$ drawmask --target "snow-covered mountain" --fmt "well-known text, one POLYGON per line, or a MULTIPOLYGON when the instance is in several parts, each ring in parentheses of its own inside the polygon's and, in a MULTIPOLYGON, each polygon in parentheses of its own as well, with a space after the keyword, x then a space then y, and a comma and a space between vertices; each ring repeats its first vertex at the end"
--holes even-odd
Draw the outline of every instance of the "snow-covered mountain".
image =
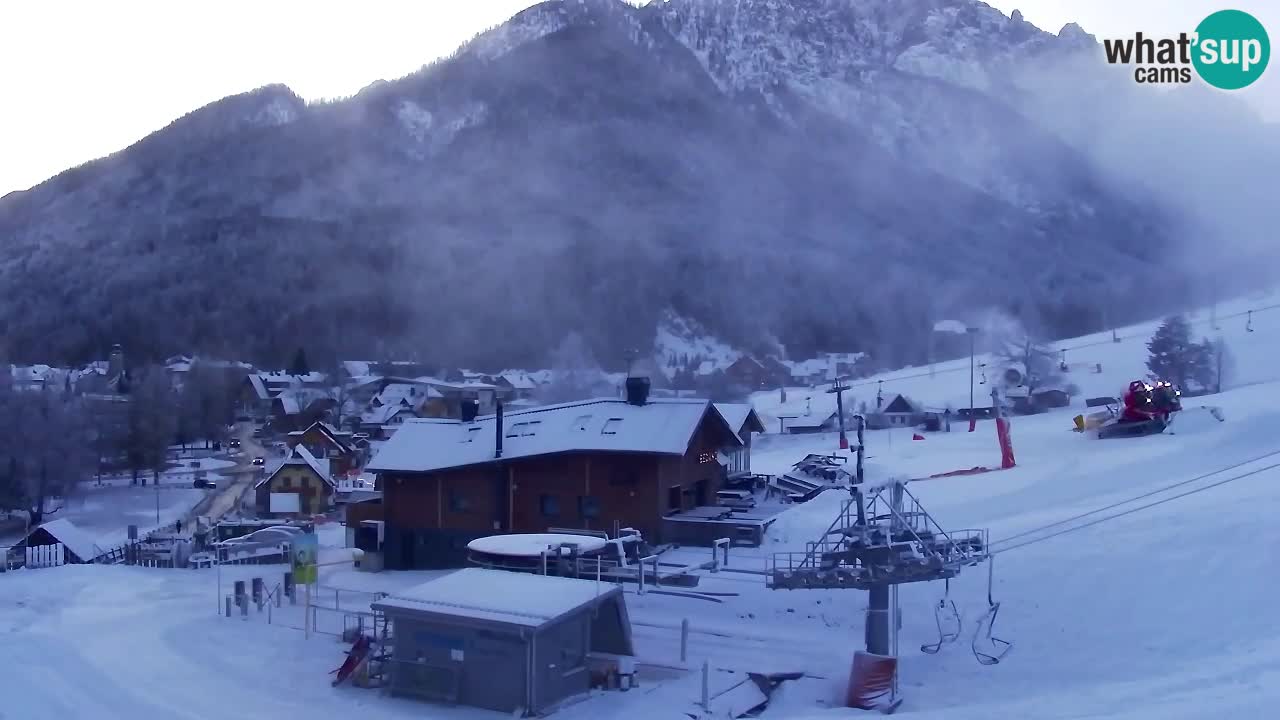
MULTIPOLYGON (((1094 39, 1072 25, 1053 35, 973 0, 659 0, 637 8, 617 0, 562 0, 535 5, 417 74, 371 85, 349 100, 308 106, 277 85, 204 107, 116 155, 68 171, 30 191, 0 198, 0 280, 12 300, 0 307, 14 359, 84 358, 117 341, 159 355, 195 349, 281 362, 303 345, 313 354, 427 352, 451 364, 534 365, 571 330, 583 333, 603 361, 618 365, 629 349, 650 347, 667 307, 740 351, 781 345, 800 358, 821 351, 868 351, 883 364, 918 361, 931 323, 964 308, 1000 307, 1061 335, 1095 329, 1109 306, 1112 321, 1146 314, 1183 298, 1187 248, 1239 238, 1269 222, 1270 204, 1234 198, 1230 218, 1207 215, 1232 167, 1261 168, 1280 151, 1235 148, 1264 131, 1223 97, 1184 92, 1148 94, 1104 67, 1094 39), (1212 121, 1216 139, 1182 154, 1145 140, 1169 117, 1161 138, 1182 137, 1212 121), (1127 269, 1137 264, 1163 279, 1152 285, 1127 269)), ((1249 265, 1262 268, 1261 243, 1249 243, 1249 265)))

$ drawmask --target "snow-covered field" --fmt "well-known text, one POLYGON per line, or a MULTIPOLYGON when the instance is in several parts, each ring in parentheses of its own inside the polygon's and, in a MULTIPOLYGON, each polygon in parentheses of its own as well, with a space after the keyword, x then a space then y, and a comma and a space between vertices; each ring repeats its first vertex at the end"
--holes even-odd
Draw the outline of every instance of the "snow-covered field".
MULTIPOLYGON (((968 648, 976 619, 987 607, 987 567, 968 568, 950 587, 966 623, 960 641, 928 656, 916 648, 937 638, 932 609, 944 590, 939 582, 901 586, 901 716, 942 720, 1009 718, 1100 718, 1115 720, 1271 717, 1280 703, 1280 625, 1274 618, 1280 587, 1280 466, 1280 371, 1270 360, 1280 348, 1280 311, 1254 312, 1253 333, 1243 333, 1244 318, 1221 321, 1237 362, 1237 374, 1226 393, 1188 402, 1220 405, 1227 422, 1188 412, 1173 425, 1173 434, 1105 441, 1069 431, 1075 407, 1012 421, 1018 467, 1003 472, 916 481, 908 486, 948 528, 989 527, 994 541, 1149 493, 1148 498, 1087 517, 1097 525, 1029 544, 1006 543, 994 562, 994 598, 1002 603, 995 634, 1015 644, 1000 666, 979 666, 968 648), (1239 464, 1235 469, 1194 481, 1197 476, 1239 464), (1164 500, 1168 501, 1120 516, 1123 511, 1164 500)), ((328 673, 341 663, 343 646, 327 633, 304 639, 296 607, 230 620, 217 616, 219 579, 214 571, 69 566, 0 575, 0 718, 204 718, 230 713, 240 717, 377 717, 498 718, 497 714, 425 705, 349 687, 330 689, 328 673)), ((829 492, 780 516, 762 548, 732 550, 728 569, 703 575, 698 591, 718 594, 719 602, 628 590, 627 602, 644 668, 637 692, 598 693, 559 712, 557 718, 680 719, 696 713, 701 678, 678 667, 680 619, 691 623, 688 668, 710 661, 713 694, 748 671, 797 670, 807 675, 776 692, 764 718, 843 718, 864 714, 839 707, 853 652, 861 647, 866 594, 854 591, 769 591, 759 574, 770 552, 799 549, 819 536, 840 508, 841 492, 829 492)), ((992 423, 982 422, 976 432, 936 433, 916 442, 906 430, 868 432, 868 478, 913 477, 1000 461, 992 423)), ((1071 372, 1087 394, 1111 394, 1141 370, 1149 327, 1122 331, 1123 341, 1069 351, 1068 360, 1104 364, 1103 376, 1071 372)), ((317 601, 354 610, 368 604, 368 591, 393 591, 433 577, 430 573, 360 573, 343 566, 324 567, 317 601)), ((834 451, 835 435, 762 437, 752 457, 756 471, 779 472, 806 453, 834 451)), ((968 362, 960 374, 940 365, 933 377, 906 379, 909 371, 887 378, 914 396, 967 394, 968 362)), ((280 568, 224 568, 222 593, 236 575, 263 574, 274 585, 280 568)), ((711 558, 709 549, 681 548, 670 559, 693 562, 711 558)), ((322 610, 321 630, 337 630, 342 614, 322 610)), ((341 545, 341 529, 325 527, 322 544, 341 545)), ((322 561, 343 559, 344 550, 322 550, 322 561)))
MULTIPOLYGON (((127 541, 129 525, 137 525, 140 535, 169 524, 182 517, 200 502, 210 491, 193 488, 194 472, 199 469, 207 472, 208 479, 221 483, 226 480, 218 473, 234 466, 234 461, 207 457, 194 460, 184 459, 181 467, 175 467, 161 474, 159 487, 152 485, 150 475, 146 476, 148 486, 131 486, 128 474, 82 482, 77 494, 67 500, 65 505, 48 519, 66 518, 82 530, 101 548, 112 548, 127 541)), ((0 546, 22 540, 22 527, 16 527, 12 532, 0 534, 0 546)))

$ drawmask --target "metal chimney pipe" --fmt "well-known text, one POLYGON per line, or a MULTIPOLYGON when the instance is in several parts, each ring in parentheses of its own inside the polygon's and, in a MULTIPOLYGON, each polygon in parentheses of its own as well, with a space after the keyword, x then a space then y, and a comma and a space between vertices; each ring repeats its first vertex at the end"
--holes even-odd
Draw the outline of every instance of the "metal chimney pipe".
POLYGON ((495 424, 496 428, 495 449, 495 458, 501 458, 503 451, 504 422, 503 405, 501 400, 497 400, 495 408, 495 424))

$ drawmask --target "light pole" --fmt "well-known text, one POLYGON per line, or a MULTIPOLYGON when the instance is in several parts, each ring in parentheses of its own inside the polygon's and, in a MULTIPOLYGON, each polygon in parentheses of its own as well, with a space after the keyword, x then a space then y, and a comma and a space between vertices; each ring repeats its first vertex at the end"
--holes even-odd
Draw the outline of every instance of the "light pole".
POLYGON ((976 418, 974 412, 974 376, 975 354, 975 342, 976 334, 980 331, 975 327, 970 326, 965 328, 965 332, 969 335, 970 353, 970 377, 969 410, 969 431, 972 432, 976 430, 976 418))

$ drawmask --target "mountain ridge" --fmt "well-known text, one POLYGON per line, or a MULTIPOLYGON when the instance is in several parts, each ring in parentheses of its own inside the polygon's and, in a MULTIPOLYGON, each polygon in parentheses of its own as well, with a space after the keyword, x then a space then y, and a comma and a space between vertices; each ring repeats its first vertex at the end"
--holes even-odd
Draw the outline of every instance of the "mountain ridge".
POLYGON ((970 0, 737 2, 676 0, 633 8, 614 0, 550 1, 531 7, 413 75, 370 85, 345 101, 307 104, 284 86, 269 86, 204 107, 116 155, 70 170, 25 193, 0 198, 0 238, 13 252, 0 271, 16 299, 0 309, 15 358, 86 358, 117 341, 160 355, 200 349, 283 363, 298 345, 319 356, 360 348, 474 365, 536 364, 571 330, 583 331, 596 355, 610 363, 651 341, 660 316, 670 308, 745 349, 781 344, 798 352, 860 349, 887 363, 913 361, 924 349, 923 331, 940 312, 998 307, 1058 333, 1093 329, 1105 315, 1090 296, 1118 304, 1111 317, 1162 310, 1187 286, 1163 255, 1176 244, 1177 215, 1155 194, 1127 189, 1065 135, 1033 115, 1012 55, 1076 52, 1075 32, 1052 35, 970 0), (1141 262, 1167 277, 1156 292, 1110 270, 1141 262), (953 58, 990 75, 930 76, 953 58), (76 249, 99 260, 97 275, 75 265, 76 249), (746 26, 725 20, 729 5, 748 14, 746 26), (158 305, 170 315, 148 322, 147 310, 158 305), (864 55, 894 62, 855 67, 864 55), (60 315, 39 301, 52 290, 60 315), (957 28, 976 41, 956 49, 957 28), (840 49, 825 65, 812 58, 840 49))

